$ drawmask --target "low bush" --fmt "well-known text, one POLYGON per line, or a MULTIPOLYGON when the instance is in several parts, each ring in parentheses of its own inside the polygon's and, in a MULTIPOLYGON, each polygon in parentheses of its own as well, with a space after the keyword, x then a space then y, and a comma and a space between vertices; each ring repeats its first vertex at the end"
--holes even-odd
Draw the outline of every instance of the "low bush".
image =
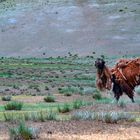
POLYGON ((51 95, 44 97, 44 101, 47 102, 55 102, 55 97, 51 95))
POLYGON ((8 103, 5 105, 4 106, 5 110, 21 110, 23 106, 23 103, 21 102, 13 101, 9 103, 8 103))
POLYGON ((82 101, 77 99, 77 101, 76 99, 73 103, 73 108, 75 109, 79 109, 83 104, 83 102, 82 101))
POLYGON ((59 106, 58 104, 57 110, 58 108, 58 112, 62 113, 66 113, 70 111, 71 109, 70 108, 70 104, 69 106, 66 102, 63 106, 59 106))
POLYGON ((45 122, 47 120, 56 120, 56 113, 51 110, 47 112, 40 111, 38 115, 36 117, 36 121, 40 121, 45 122))
POLYGON ((46 119, 49 120, 56 120, 56 113, 51 110, 48 112, 47 111, 46 119))
POLYGON ((16 128, 11 128, 9 129, 10 139, 13 140, 29 140, 33 139, 38 138, 38 133, 37 129, 30 127, 31 128, 24 126, 26 125, 22 122, 20 123, 19 124, 16 128))
POLYGON ((73 114, 72 115, 71 119, 74 120, 89 120, 93 119, 93 113, 92 113, 88 111, 78 111, 80 112, 76 112, 73 114))
POLYGON ((72 93, 64 93, 64 96, 72 96, 72 93))
POLYGON ((126 107, 126 102, 122 100, 121 100, 118 105, 120 105, 118 106, 122 108, 126 107))
POLYGON ((102 98, 101 94, 98 92, 97 92, 93 94, 93 98, 96 100, 101 100, 102 98))
POLYGON ((49 87, 47 86, 45 86, 45 90, 49 90, 49 87))
POLYGON ((107 123, 117 123, 119 121, 126 121, 130 122, 131 120, 131 122, 136 120, 135 116, 134 116, 130 114, 124 113, 108 112, 107 113, 105 112, 96 113, 87 111, 80 111, 78 112, 74 112, 76 113, 72 114, 71 119, 76 120, 92 120, 101 121, 107 123))
POLYGON ((60 94, 61 93, 63 94, 68 93, 66 94, 70 93, 71 94, 76 93, 80 93, 80 91, 81 93, 80 88, 72 86, 70 86, 66 87, 58 88, 60 94))
POLYGON ((0 98, 3 100, 1 101, 11 101, 11 98, 13 97, 9 96, 4 96, 0 98))

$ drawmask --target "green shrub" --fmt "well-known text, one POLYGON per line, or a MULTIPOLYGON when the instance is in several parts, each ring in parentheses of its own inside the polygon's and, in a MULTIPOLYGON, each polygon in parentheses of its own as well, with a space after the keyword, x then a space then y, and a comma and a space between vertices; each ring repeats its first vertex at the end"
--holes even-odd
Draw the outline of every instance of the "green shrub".
POLYGON ((69 87, 58 88, 59 92, 60 93, 64 94, 65 93, 71 93, 69 94, 76 93, 80 93, 81 92, 79 88, 77 87, 71 86, 67 86, 69 87))
POLYGON ((64 105, 60 107, 59 104, 57 108, 60 113, 65 113, 70 111, 70 104, 69 106, 66 102, 64 105))
POLYGON ((46 114, 42 111, 41 110, 37 116, 37 120, 39 120, 43 122, 45 122, 45 118, 44 114, 46 114))
POLYGON ((72 93, 64 93, 64 96, 72 96, 72 93))
POLYGON ((83 88, 83 94, 87 95, 88 94, 94 94, 92 93, 96 92, 95 88, 90 87, 87 87, 83 88))
POLYGON ((93 98, 96 100, 101 100, 102 98, 101 94, 98 92, 93 94, 93 98))
POLYGON ((9 96, 4 96, 0 99, 2 99, 2 101, 11 101, 11 98, 13 97, 9 96))
POLYGON ((14 90, 15 89, 19 89, 19 86, 15 84, 16 85, 13 85, 14 90))
POLYGON ((121 120, 126 121, 130 121, 128 122, 136 121, 136 120, 135 116, 127 113, 123 113, 109 112, 100 112, 100 113, 85 111, 80 111, 78 112, 74 112, 76 113, 72 114, 71 119, 78 120, 92 120, 101 121, 107 123, 117 123, 119 121, 123 121, 121 120))
POLYGON ((117 114, 114 115, 107 113, 103 116, 105 117, 103 118, 106 123, 117 123, 117 116, 114 116, 117 114))
POLYGON ((77 99, 77 101, 76 99, 73 103, 73 108, 75 109, 79 109, 83 104, 83 102, 82 101, 77 99))
POLYGON ((39 88, 39 85, 35 84, 32 84, 27 87, 30 89, 35 89, 39 88))
POLYGON ((31 126, 31 128, 24 126, 26 125, 22 122, 15 128, 11 128, 9 129, 10 139, 13 140, 29 140, 34 139, 38 137, 38 134, 37 129, 32 128, 31 126))
POLYGON ((76 113, 72 114, 71 119, 74 120, 89 120, 93 119, 93 113, 92 113, 88 111, 80 111, 78 112, 74 112, 76 113))
POLYGON ((21 102, 13 101, 9 103, 8 103, 5 105, 4 106, 5 110, 21 110, 23 106, 23 103, 21 102))
POLYGON ((55 102, 55 97, 51 95, 44 97, 44 101, 47 102, 55 102))
POLYGON ((9 122, 11 122, 18 121, 18 120, 14 114, 10 112, 11 113, 7 112, 9 113, 5 112, 3 113, 4 119, 4 121, 9 122))
POLYGON ((49 90, 49 87, 47 86, 45 86, 45 90, 49 90))
POLYGON ((47 111, 47 115, 46 119, 49 120, 56 120, 56 113, 54 113, 51 109, 48 113, 47 111))
POLYGON ((119 103, 119 107, 123 108, 126 107, 126 101, 125 103, 122 99, 119 103))
POLYGON ((29 114, 24 115, 24 119, 26 120, 30 120, 38 122, 37 121, 45 122, 47 120, 56 120, 56 113, 51 110, 47 112, 42 111, 38 112, 34 112, 29 115, 29 114))
POLYGON ((97 117, 99 121, 102 121, 108 123, 117 123, 117 122, 122 120, 129 121, 135 121, 135 116, 130 115, 132 114, 122 113, 110 112, 106 113, 102 112, 103 113, 99 113, 97 116, 99 117, 97 117))

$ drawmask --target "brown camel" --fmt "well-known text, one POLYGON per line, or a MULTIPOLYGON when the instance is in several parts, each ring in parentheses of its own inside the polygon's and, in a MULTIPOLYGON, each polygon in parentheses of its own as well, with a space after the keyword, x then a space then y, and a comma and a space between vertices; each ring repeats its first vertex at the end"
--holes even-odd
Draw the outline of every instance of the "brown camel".
POLYGON ((140 58, 133 59, 127 60, 129 59, 120 59, 113 68, 109 69, 105 64, 105 62, 103 59, 99 58, 97 58, 97 60, 95 62, 95 67, 97 68, 96 77, 96 85, 99 90, 103 90, 107 89, 109 90, 112 88, 115 97, 117 101, 119 100, 120 96, 124 93, 126 93, 127 94, 130 99, 131 97, 132 102, 134 102, 133 95, 134 97, 134 88, 139 85, 140 85, 140 58), (112 86, 113 84, 113 88, 112 86))

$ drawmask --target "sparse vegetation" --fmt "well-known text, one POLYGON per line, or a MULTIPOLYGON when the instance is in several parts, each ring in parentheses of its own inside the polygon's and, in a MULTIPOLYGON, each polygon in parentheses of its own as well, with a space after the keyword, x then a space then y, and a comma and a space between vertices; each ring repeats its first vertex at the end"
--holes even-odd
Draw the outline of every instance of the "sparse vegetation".
POLYGON ((72 96, 72 93, 64 93, 64 96, 72 96))
POLYGON ((47 102, 55 102, 55 97, 51 95, 44 97, 44 101, 47 102))
POLYGON ((126 102, 122 100, 120 101, 119 102, 119 106, 122 108, 126 107, 126 102))
POLYGON ((47 111, 47 115, 46 119, 49 120, 56 120, 56 113, 51 110, 48 112, 47 111))
POLYGON ((139 86, 135 88, 135 92, 139 95, 140 95, 140 86, 139 86))
MULTIPOLYGON (((13 59, 15 60, 4 58, 6 59, 0 67, 4 67, 2 70, 2 74, 5 70, 9 69, 12 74, 14 78, 14 83, 11 82, 13 79, 9 79, 9 77, 3 76, 5 79, 1 81, 0 86, 2 86, 2 90, 1 94, 5 99, 1 100, 8 100, 8 95, 15 95, 12 98, 13 102, 23 101, 24 103, 21 108, 15 103, 8 102, 11 104, 2 102, 2 105, 0 105, 0 121, 4 121, 9 122, 16 123, 20 121, 30 121, 31 123, 38 122, 43 124, 43 122, 47 123, 47 121, 52 120, 57 121, 62 120, 62 121, 74 119, 75 120, 82 120, 97 121, 109 123, 117 123, 120 121, 135 121, 135 118, 127 114, 114 113, 108 112, 100 112, 99 113, 100 109, 104 111, 104 107, 108 111, 112 111, 116 105, 111 103, 113 99, 109 94, 102 94, 96 90, 95 85, 95 77, 94 68, 92 71, 94 58, 90 57, 91 56, 84 58, 76 57, 76 59, 72 57, 58 58, 36 59, 32 58, 32 59, 19 60, 13 59), (70 97, 64 97, 68 95, 70 97), (60 94, 56 94, 59 92, 60 94), (12 110, 14 111, 7 111, 12 110), (106 95, 106 97, 103 96, 106 95)), ((120 106, 119 111, 124 107, 125 107, 125 99, 123 103, 120 102, 120 106)), ((139 102, 137 100, 136 104, 139 102)), ((124 108, 127 110, 129 108, 124 108)), ((1 58, 0 61, 1 64, 1 58)))
POLYGON ((59 106, 59 104, 57 108, 58 112, 62 113, 66 113, 70 111, 71 109, 69 104, 65 103, 63 106, 59 106))
POLYGON ((10 96, 3 96, 1 97, 2 101, 11 101, 12 97, 10 96))
POLYGON ((33 139, 38 138, 38 133, 37 129, 33 128, 34 127, 29 127, 25 126, 25 124, 26 123, 20 122, 18 126, 15 128, 11 128, 9 129, 10 139, 13 140, 29 140, 33 139))
POLYGON ((5 105, 4 106, 5 110, 21 110, 23 106, 23 103, 22 102, 12 101, 10 102, 5 105))
POLYGON ((79 88, 77 87, 70 86, 66 87, 60 88, 58 89, 59 91, 59 93, 61 93, 65 95, 67 94, 68 96, 68 94, 71 95, 69 94, 80 93, 81 92, 79 88))
POLYGON ((75 109, 79 109, 83 104, 83 102, 82 101, 77 99, 77 101, 76 99, 73 103, 73 108, 75 109))
POLYGON ((102 97, 99 91, 97 91, 93 94, 93 98, 96 100, 101 100, 102 98, 102 97))
POLYGON ((103 112, 97 113, 85 111, 80 111, 82 112, 77 112, 72 115, 72 119, 77 120, 92 120, 101 121, 107 123, 117 123, 119 121, 123 120, 127 121, 131 121, 131 122, 136 120, 135 116, 134 116, 130 114, 125 113, 109 112, 107 113, 103 112))
MULTIPOLYGON (((0 0, 0 48, 1 52, 0 63, 0 95, 1 99, 0 104, 0 139, 21 140, 42 139, 46 140, 53 139, 73 139, 77 140, 81 139, 85 140, 103 139, 140 139, 140 87, 135 88, 136 93, 134 97, 135 103, 133 104, 129 98, 124 96, 116 103, 113 92, 107 93, 108 91, 99 92, 96 88, 96 74, 95 59, 99 57, 103 58, 109 68, 113 67, 119 59, 130 59, 140 57, 139 53, 140 35, 139 25, 140 23, 140 0, 29 0, 0 0), (7 134, 9 127, 9 136, 7 134)), ((125 79, 124 66, 117 64, 123 69, 120 72, 125 79)), ((133 80, 138 83, 140 77, 136 76, 133 80)), ((101 79, 105 77, 101 74, 101 79)), ((119 87, 123 88, 123 84, 119 87)))
POLYGON ((73 114, 72 115, 71 119, 74 120, 92 120, 93 118, 93 113, 92 113, 88 111, 78 111, 80 112, 76 112, 73 114))

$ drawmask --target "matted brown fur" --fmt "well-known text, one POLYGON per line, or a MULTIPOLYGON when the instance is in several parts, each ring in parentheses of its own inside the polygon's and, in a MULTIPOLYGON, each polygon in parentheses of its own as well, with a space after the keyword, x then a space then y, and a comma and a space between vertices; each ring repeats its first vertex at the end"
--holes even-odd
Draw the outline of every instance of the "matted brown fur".
POLYGON ((120 89, 119 93, 115 93, 118 97, 116 98, 120 99, 119 98, 122 94, 124 92, 133 100, 134 91, 133 91, 135 87, 136 86, 140 84, 140 58, 135 58, 137 59, 129 59, 131 60, 125 59, 120 59, 112 69, 110 69, 105 65, 104 64, 104 68, 101 70, 97 68, 96 79, 96 85, 99 90, 110 89, 111 89, 111 85, 112 81, 115 81, 115 84, 117 84, 121 90, 120 89), (111 80, 112 76, 112 74, 115 79, 111 80))

